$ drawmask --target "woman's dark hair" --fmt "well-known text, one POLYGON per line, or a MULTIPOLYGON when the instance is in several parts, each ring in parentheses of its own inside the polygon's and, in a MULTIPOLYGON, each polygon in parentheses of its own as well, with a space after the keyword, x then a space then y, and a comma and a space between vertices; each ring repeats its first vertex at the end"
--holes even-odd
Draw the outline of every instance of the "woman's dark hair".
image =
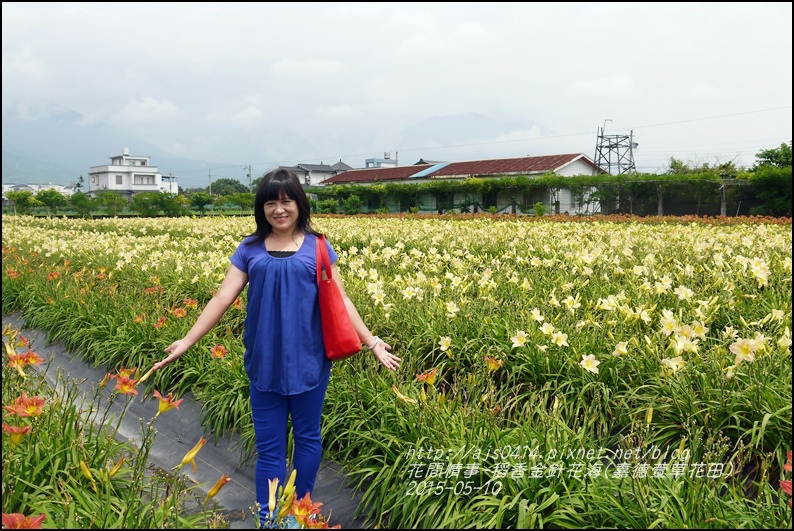
POLYGON ((254 213, 256 224, 256 231, 250 235, 247 244, 252 245, 263 241, 272 233, 272 227, 265 217, 264 204, 269 201, 275 201, 287 197, 297 203, 299 212, 296 228, 304 232, 319 235, 311 226, 310 219, 310 204, 307 196, 300 183, 298 176, 292 170, 281 168, 267 173, 259 184, 255 197, 254 213))

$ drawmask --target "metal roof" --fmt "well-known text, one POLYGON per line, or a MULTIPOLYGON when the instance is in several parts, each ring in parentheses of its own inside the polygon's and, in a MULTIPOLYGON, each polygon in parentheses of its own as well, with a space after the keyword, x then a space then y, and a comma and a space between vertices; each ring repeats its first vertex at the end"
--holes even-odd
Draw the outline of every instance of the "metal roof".
POLYGON ((557 171, 580 159, 591 166, 598 172, 604 172, 582 153, 569 154, 486 160, 378 168, 350 170, 339 174, 323 181, 322 184, 333 184, 375 182, 403 180, 411 178, 441 179, 462 178, 478 176, 526 175, 547 173, 557 171))

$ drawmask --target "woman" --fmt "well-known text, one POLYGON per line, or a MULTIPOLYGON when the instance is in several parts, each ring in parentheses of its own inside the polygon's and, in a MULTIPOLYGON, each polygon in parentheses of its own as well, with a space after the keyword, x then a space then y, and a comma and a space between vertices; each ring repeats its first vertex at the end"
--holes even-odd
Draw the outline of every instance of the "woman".
MULTIPOLYGON (((255 199, 256 231, 240 243, 230 259, 231 265, 217 293, 208 303, 188 333, 165 349, 169 356, 154 365, 154 371, 166 366, 183 354, 217 324, 225 312, 248 284, 247 309, 243 337, 245 347, 244 364, 250 383, 250 398, 258 454, 256 468, 256 497, 264 515, 268 503, 268 480, 278 478, 281 485, 285 479, 288 417, 292 420, 294 447, 293 464, 297 472, 295 487, 299 499, 312 491, 322 457, 320 424, 322 408, 330 374, 331 362, 325 355, 321 327, 316 276, 316 233, 311 227, 309 202, 296 174, 286 169, 278 169, 266 174, 258 188, 255 199)), ((390 353, 392 347, 370 332, 344 290, 336 264, 338 256, 327 241, 332 275, 342 294, 352 322, 361 341, 387 369, 394 371, 399 367, 401 359, 390 353)))

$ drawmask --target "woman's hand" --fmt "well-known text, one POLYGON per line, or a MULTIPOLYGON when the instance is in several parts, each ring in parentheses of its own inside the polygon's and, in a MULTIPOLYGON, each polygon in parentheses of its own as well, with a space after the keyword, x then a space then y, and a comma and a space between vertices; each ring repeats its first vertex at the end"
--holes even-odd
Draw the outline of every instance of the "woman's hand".
POLYGON ((380 363, 389 370, 394 371, 400 366, 401 358, 388 352, 392 350, 392 346, 382 340, 381 340, 372 348, 372 352, 380 363))
POLYGON ((168 347, 163 350, 170 354, 162 360, 154 364, 151 371, 155 371, 167 366, 178 358, 188 350, 190 346, 183 338, 179 340, 175 341, 168 347))

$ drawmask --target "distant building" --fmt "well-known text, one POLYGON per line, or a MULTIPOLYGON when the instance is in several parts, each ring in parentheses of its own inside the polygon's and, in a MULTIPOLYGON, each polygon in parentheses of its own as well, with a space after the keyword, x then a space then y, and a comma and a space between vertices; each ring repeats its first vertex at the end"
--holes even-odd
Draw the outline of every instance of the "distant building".
POLYGON ((150 165, 149 157, 137 156, 129 156, 129 149, 124 147, 121 155, 110 157, 111 165, 95 166, 91 167, 88 172, 88 192, 91 197, 96 197, 98 192, 105 190, 115 190, 128 199, 141 192, 162 192, 178 194, 178 182, 175 176, 164 176, 159 173, 157 167, 150 165))
MULTIPOLYGON (((444 180, 462 181, 468 178, 496 178, 508 176, 520 176, 533 177, 551 173, 561 176, 594 175, 607 173, 583 153, 457 162, 435 162, 422 160, 410 166, 368 166, 363 169, 352 169, 325 180, 321 185, 340 185, 345 184, 368 185, 379 183, 417 183, 444 180)), ((530 210, 537 201, 548 207, 550 212, 586 213, 589 207, 567 189, 557 190, 541 190, 516 198, 504 192, 496 193, 474 200, 474 204, 470 205, 474 212, 494 206, 498 212, 522 213, 530 210)), ((461 193, 433 194, 426 192, 415 200, 424 206, 426 211, 447 211, 457 209, 472 199, 461 193)), ((372 199, 372 203, 365 206, 371 211, 381 208, 376 199, 372 199)), ((402 211, 404 205, 392 203, 386 205, 388 209, 402 211)), ((593 190, 587 190, 584 195, 589 195, 593 190)))
POLYGON ((365 159, 365 169, 372 168, 378 168, 395 167, 400 165, 398 159, 391 160, 390 156, 390 152, 384 152, 384 158, 375 158, 365 159))
POLYGON ((304 188, 320 186, 322 182, 341 173, 351 170, 353 168, 340 160, 333 165, 321 164, 299 164, 295 166, 280 166, 279 169, 287 169, 295 173, 299 178, 304 188))
POLYGON ((30 191, 33 196, 34 196, 41 190, 53 189, 65 196, 69 197, 76 192, 74 185, 66 186, 51 183, 45 184, 24 184, 2 183, 2 201, 4 206, 6 205, 7 201, 6 193, 10 191, 30 191))

